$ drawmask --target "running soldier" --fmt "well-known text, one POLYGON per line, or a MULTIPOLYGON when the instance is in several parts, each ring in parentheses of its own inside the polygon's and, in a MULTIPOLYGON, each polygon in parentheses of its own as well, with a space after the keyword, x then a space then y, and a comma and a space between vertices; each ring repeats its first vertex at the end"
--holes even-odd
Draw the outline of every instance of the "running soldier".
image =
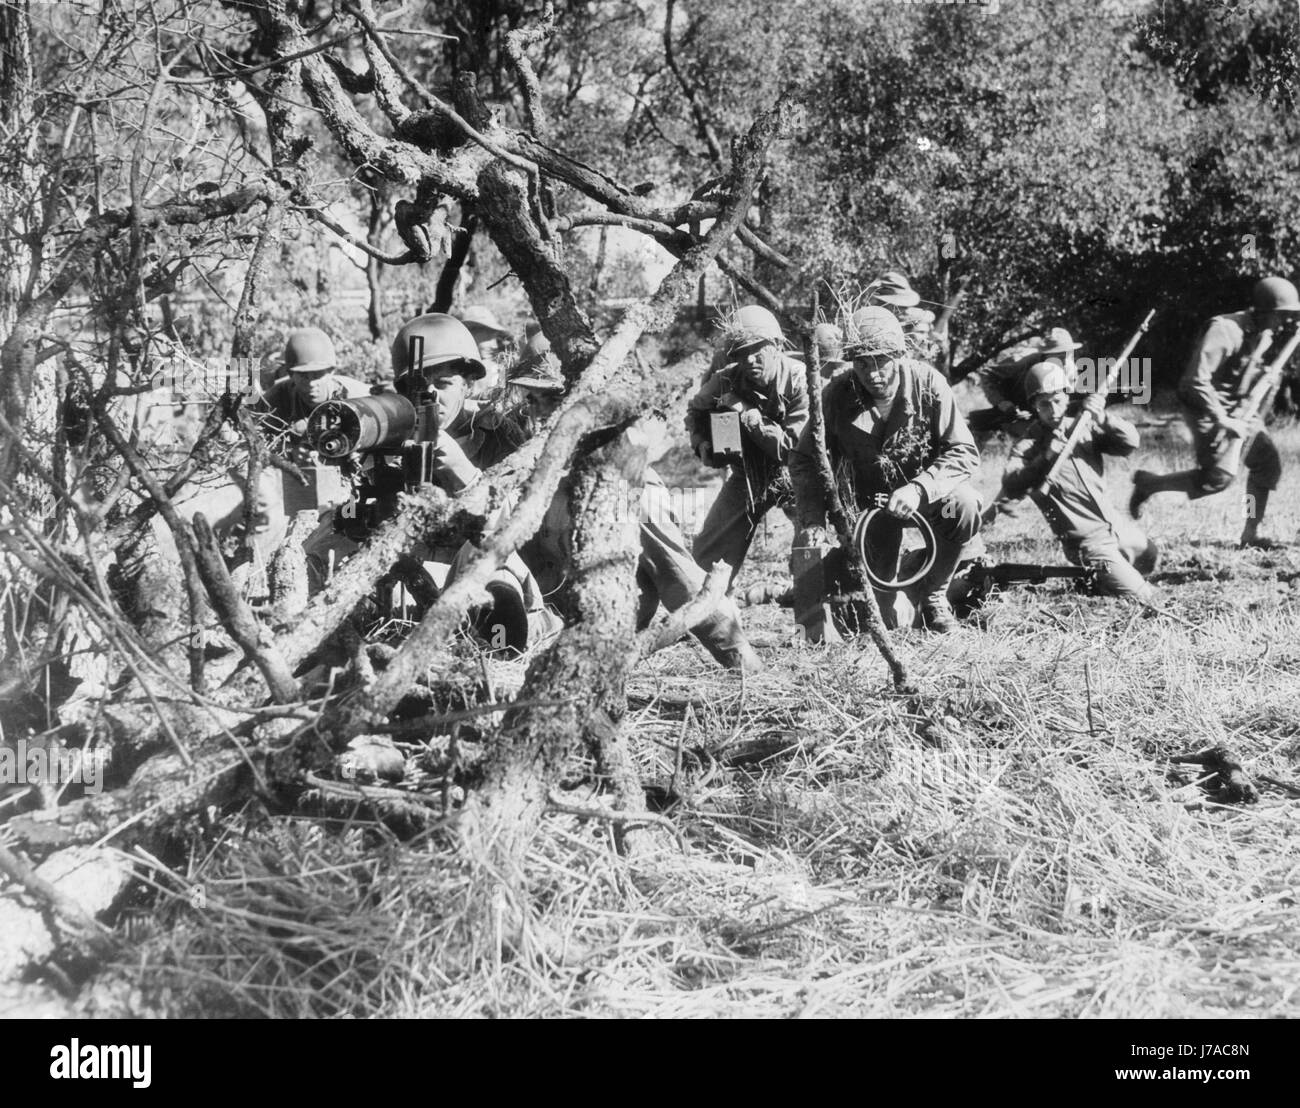
POLYGON ((1242 459, 1247 472, 1246 494, 1247 518, 1238 544, 1243 547, 1272 545, 1258 533, 1272 491, 1278 487, 1282 470, 1280 454, 1270 435, 1262 427, 1251 437, 1252 428, 1233 416, 1234 405, 1247 396, 1268 364, 1266 353, 1250 365, 1264 331, 1290 333, 1300 322, 1300 297, 1293 282, 1280 277, 1268 277, 1254 285, 1252 309, 1213 317, 1201 332, 1179 386, 1179 396, 1193 436, 1196 468, 1164 474, 1139 469, 1134 475, 1134 487, 1129 506, 1132 517, 1138 518, 1148 498, 1162 492, 1179 492, 1194 500, 1227 490, 1233 482, 1242 439, 1249 440, 1242 459))

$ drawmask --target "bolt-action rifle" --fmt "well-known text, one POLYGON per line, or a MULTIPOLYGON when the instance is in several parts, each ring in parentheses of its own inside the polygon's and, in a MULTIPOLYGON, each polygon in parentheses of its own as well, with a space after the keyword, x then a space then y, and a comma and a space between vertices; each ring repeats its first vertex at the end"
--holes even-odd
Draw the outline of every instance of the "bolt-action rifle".
MULTIPOLYGON (((1085 411, 1078 415, 1068 433, 1054 461, 1036 491, 1046 493, 1051 483, 1056 479, 1078 445, 1088 433, 1092 425, 1092 415, 1085 411)), ((1103 394, 1111 392, 1118 382, 1119 374, 1150 325, 1156 313, 1153 308, 1146 316, 1108 371, 1106 382, 1102 390, 1103 394)))
POLYGON ((1053 579, 1077 580, 1085 591, 1091 588, 1095 579, 1095 571, 1091 566, 1057 565, 1045 565, 1026 563, 1005 563, 996 565, 980 560, 971 563, 957 572, 950 587, 949 597, 954 606, 969 611, 980 607, 994 591, 1015 584, 1034 584, 1053 579))
MULTIPOLYGON (((1278 355, 1250 386, 1248 392, 1234 407, 1231 416, 1247 426, 1247 434, 1234 438, 1216 466, 1229 473, 1236 474, 1251 441, 1258 432, 1269 401, 1281 382, 1287 363, 1300 345, 1300 327, 1296 327, 1278 355)), ((1249 382, 1256 358, 1252 355, 1252 362, 1243 373, 1242 382, 1249 382)))

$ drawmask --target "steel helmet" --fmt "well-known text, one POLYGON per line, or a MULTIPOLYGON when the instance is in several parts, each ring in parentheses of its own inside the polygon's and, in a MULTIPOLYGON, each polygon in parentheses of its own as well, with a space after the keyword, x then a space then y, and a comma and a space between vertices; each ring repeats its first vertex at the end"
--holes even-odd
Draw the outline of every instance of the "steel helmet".
POLYGON ((885 308, 876 305, 856 310, 849 318, 844 328, 845 336, 844 349, 846 356, 891 354, 902 355, 908 350, 901 324, 893 314, 885 308))
POLYGON ((428 313, 412 319, 401 328, 391 345, 391 361, 394 375, 399 377, 413 370, 421 370, 452 361, 465 362, 465 380, 478 380, 487 376, 487 370, 480 358, 478 347, 471 333, 462 322, 449 315, 438 313, 428 313), (422 346, 419 366, 409 365, 412 338, 419 339, 422 346))
POLYGON ((1265 278, 1257 282, 1252 295, 1254 311, 1261 312, 1283 311, 1290 312, 1300 312, 1300 296, 1295 285, 1285 278, 1275 276, 1265 278))
POLYGON ((780 344, 784 342, 784 334, 776 317, 767 309, 758 305, 751 305, 737 309, 728 323, 726 330, 732 345, 738 346, 759 341, 768 341, 780 344))
POLYGON ((1032 403, 1040 396, 1069 391, 1069 383, 1065 369, 1058 363, 1050 361, 1038 361, 1027 370, 1023 379, 1023 389, 1028 401, 1032 403))
POLYGON ((826 322, 817 324, 812 330, 811 337, 814 345, 823 361, 835 361, 841 359, 843 350, 843 337, 840 329, 833 324, 826 322))
POLYGON ((336 368, 336 354, 331 339, 320 328, 309 327, 292 331, 285 346, 282 364, 284 370, 292 372, 323 372, 336 368))

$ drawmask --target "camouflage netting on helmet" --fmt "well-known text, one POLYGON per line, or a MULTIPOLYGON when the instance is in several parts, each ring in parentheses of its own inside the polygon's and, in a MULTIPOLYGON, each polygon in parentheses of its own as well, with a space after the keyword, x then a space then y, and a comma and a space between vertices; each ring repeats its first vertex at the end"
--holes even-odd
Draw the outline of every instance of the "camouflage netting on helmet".
POLYGON ((779 323, 773 314, 760 306, 750 305, 736 308, 722 315, 717 322, 718 342, 720 349, 726 350, 763 340, 771 341, 780 346, 785 346, 785 337, 779 323))
POLYGON ((900 356, 906 353, 907 347, 901 324, 891 312, 881 307, 866 307, 840 317, 839 325, 844 338, 844 350, 846 358, 858 354, 891 354, 900 356))

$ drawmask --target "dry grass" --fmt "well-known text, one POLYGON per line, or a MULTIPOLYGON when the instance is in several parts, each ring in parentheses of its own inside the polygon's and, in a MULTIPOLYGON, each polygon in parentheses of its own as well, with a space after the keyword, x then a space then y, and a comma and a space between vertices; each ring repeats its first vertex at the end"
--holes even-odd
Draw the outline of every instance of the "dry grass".
MULTIPOLYGON (((630 688, 637 756, 652 793, 689 842, 689 854, 656 830, 656 851, 632 861, 614 854, 607 823, 551 814, 529 860, 538 953, 511 958, 486 920, 467 921, 462 910, 475 891, 435 833, 403 846, 372 824, 322 826, 306 819, 247 822, 190 867, 209 897, 203 911, 164 896, 163 926, 122 975, 140 990, 131 1003, 175 1013, 299 1015, 1180 1017, 1300 1015, 1300 914, 1296 913, 1300 800, 1271 786, 1254 806, 1223 806, 1167 757, 1226 740, 1254 772, 1295 783, 1300 749, 1299 548, 1239 554, 1228 545, 1239 529, 1238 501, 1230 494, 1194 505, 1153 501, 1149 528, 1164 550, 1165 605, 1195 628, 1052 585, 1006 593, 985 611, 985 627, 941 638, 906 632, 902 646, 924 689, 916 701, 889 695, 883 665, 870 649, 798 646, 787 612, 768 606, 745 615, 772 670, 757 681, 719 672, 688 642, 644 664, 630 688)), ((1290 540, 1300 525, 1300 432, 1280 436, 1291 466, 1272 512, 1272 534, 1290 540)), ((1047 529, 1032 511, 996 535, 995 553, 1057 562, 1047 529)), ((740 584, 782 575, 790 535, 787 522, 774 518, 740 584)), ((1163 469, 1187 460, 1178 437, 1149 435, 1140 464, 1163 469)), ((981 488, 994 489, 999 461, 990 453, 981 488)), ((1128 489, 1123 462, 1111 478, 1117 501, 1128 489)), ((590 782, 571 795, 590 804, 590 782)))

